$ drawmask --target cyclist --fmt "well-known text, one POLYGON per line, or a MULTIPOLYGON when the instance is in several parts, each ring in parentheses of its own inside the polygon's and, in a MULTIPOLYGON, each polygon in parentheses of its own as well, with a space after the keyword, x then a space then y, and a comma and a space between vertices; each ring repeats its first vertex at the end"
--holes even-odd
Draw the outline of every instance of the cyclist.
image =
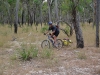
POLYGON ((54 40, 54 44, 56 47, 56 40, 60 32, 58 27, 52 24, 52 22, 49 22, 48 24, 49 26, 48 31, 44 34, 47 34, 51 29, 52 31, 51 36, 54 40))

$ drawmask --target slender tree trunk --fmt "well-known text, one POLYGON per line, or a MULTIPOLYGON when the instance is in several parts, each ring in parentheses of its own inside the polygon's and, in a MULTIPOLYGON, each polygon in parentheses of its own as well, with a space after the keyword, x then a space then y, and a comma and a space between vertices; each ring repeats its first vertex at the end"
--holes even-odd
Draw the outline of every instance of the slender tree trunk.
POLYGON ((55 0, 55 9, 56 19, 56 23, 59 19, 58 12, 58 4, 57 0, 55 0))
POLYGON ((41 2, 40 9, 40 16, 41 26, 42 28, 42 4, 41 2))
POLYGON ((50 0, 47 0, 48 6, 48 11, 49 17, 49 21, 51 21, 51 12, 50 8, 51 10, 50 5, 50 0))
POLYGON ((24 8, 22 11, 22 27, 24 23, 24 8))
POLYGON ((33 24, 33 15, 31 10, 30 15, 30 23, 32 27, 33 24))
POLYGON ((96 0, 93 0, 93 29, 96 24, 96 0))
POLYGON ((14 33, 16 33, 17 35, 18 25, 18 12, 19 4, 19 0, 16 0, 16 5, 15 18, 14 29, 14 33))
POLYGON ((100 0, 96 0, 96 21, 95 19, 96 23, 96 47, 99 47, 99 19, 100 15, 99 17, 100 11, 99 12, 100 9, 99 8, 100 0))

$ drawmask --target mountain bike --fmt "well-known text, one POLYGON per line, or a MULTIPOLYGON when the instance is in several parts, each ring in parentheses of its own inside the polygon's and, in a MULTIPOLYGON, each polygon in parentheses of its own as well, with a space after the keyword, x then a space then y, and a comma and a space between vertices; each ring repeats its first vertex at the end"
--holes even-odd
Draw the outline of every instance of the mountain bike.
POLYGON ((46 34, 47 38, 47 39, 42 41, 41 46, 43 48, 50 48, 52 44, 52 47, 57 48, 59 49, 63 47, 63 43, 61 39, 57 39, 56 42, 56 44, 54 44, 53 36, 52 38, 50 34, 46 34))

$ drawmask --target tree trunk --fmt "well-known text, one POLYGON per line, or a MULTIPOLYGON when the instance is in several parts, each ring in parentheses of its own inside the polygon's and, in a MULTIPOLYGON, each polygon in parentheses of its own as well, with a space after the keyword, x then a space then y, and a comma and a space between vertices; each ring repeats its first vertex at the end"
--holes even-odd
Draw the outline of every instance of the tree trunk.
POLYGON ((22 27, 24 23, 24 8, 22 11, 22 27))
POLYGON ((99 14, 100 14, 99 8, 100 0, 96 0, 96 21, 95 19, 96 23, 96 47, 99 47, 99 16, 100 18, 99 14))
POLYGON ((96 24, 96 0, 93 0, 93 29, 96 24))
POLYGON ((56 23, 59 19, 58 12, 58 5, 57 0, 55 0, 55 9, 56 19, 56 23))
POLYGON ((40 16, 41 26, 42 28, 42 4, 41 2, 40 9, 40 16))
POLYGON ((19 0, 16 0, 16 5, 15 18, 14 29, 14 33, 16 33, 17 35, 18 25, 18 12, 19 4, 19 0))
POLYGON ((74 26, 76 37, 77 44, 77 48, 83 48, 84 47, 84 43, 82 33, 82 31, 80 27, 79 19, 79 15, 78 15, 76 10, 75 7, 72 11, 72 15, 73 21, 72 21, 74 26))
POLYGON ((47 0, 48 5, 48 9, 49 19, 49 23, 51 20, 51 12, 50 8, 51 10, 50 5, 50 0, 47 0))

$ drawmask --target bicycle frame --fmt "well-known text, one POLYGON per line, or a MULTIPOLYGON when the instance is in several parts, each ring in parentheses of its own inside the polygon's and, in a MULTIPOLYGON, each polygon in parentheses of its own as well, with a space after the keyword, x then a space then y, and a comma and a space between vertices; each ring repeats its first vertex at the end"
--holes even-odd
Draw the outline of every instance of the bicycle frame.
POLYGON ((50 34, 46 34, 47 38, 48 36, 48 41, 49 39, 52 44, 53 46, 54 44, 53 39, 50 34))
POLYGON ((42 44, 41 42, 41 47, 44 48, 46 46, 50 47, 50 42, 54 48, 56 47, 57 48, 61 48, 63 46, 62 41, 61 39, 57 39, 57 43, 55 44, 54 45, 54 41, 51 35, 50 34, 46 34, 47 38, 46 40, 43 40, 42 44))

